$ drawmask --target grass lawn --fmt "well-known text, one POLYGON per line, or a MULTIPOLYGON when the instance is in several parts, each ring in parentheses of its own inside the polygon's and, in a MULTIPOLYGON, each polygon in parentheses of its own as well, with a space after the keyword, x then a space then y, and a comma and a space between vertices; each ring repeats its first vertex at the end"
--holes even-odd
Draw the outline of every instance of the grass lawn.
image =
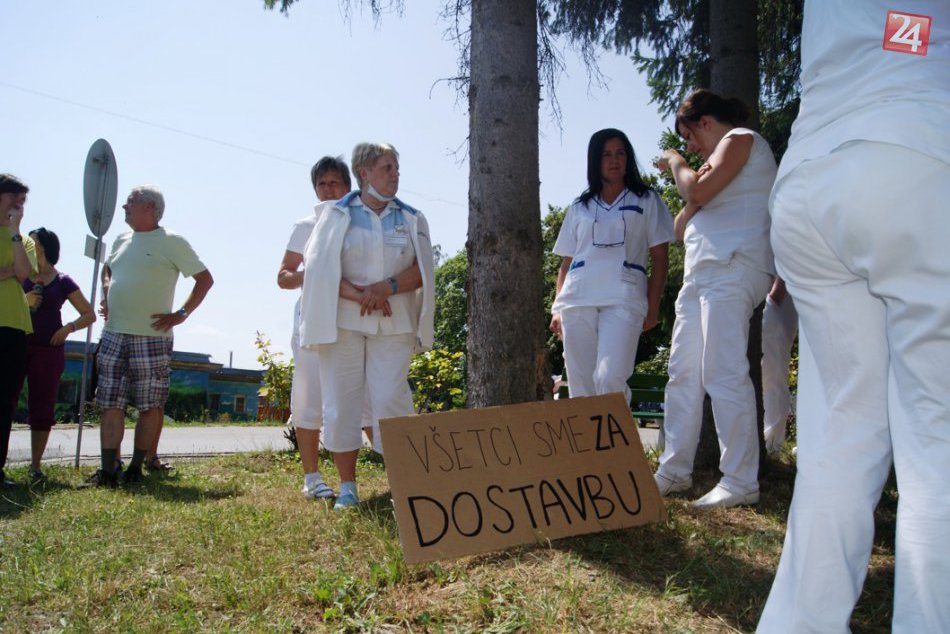
MULTIPOLYGON (((0 632, 320 632, 324 631, 441 632, 752 632, 766 599, 781 548, 794 471, 786 462, 772 461, 763 475, 762 501, 757 507, 706 512, 692 511, 687 501, 714 485, 714 476, 698 477, 690 496, 668 499, 669 522, 521 547, 501 552, 411 567, 403 562, 385 474, 380 463, 361 458, 359 476, 363 503, 358 510, 342 513, 300 496, 300 466, 296 454, 285 451, 179 462, 169 475, 148 475, 143 486, 115 490, 78 487, 93 469, 47 466, 48 484, 0 491, 0 632)), ((891 615, 895 494, 892 481, 877 512, 877 540, 863 596, 852 619, 853 632, 888 632, 891 615)), ((24 483, 25 468, 7 470, 7 474, 24 483)), ((334 470, 327 461, 322 467, 335 487, 334 470)))

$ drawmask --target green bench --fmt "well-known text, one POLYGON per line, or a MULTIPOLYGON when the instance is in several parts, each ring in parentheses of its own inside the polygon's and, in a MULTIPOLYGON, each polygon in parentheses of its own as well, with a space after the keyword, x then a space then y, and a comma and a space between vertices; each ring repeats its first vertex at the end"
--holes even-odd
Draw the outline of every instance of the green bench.
MULTIPOLYGON (((649 411, 642 409, 641 404, 652 403, 664 403, 665 397, 665 387, 668 381, 668 377, 663 375, 643 374, 634 373, 627 381, 631 394, 630 404, 632 416, 637 418, 641 427, 645 427, 649 421, 655 421, 662 430, 662 422, 666 414, 662 411, 649 411)), ((569 389, 567 385, 561 385, 558 390, 558 398, 569 398, 569 389)))
POLYGON ((651 403, 665 404, 665 388, 669 378, 663 375, 643 374, 633 374, 627 382, 631 392, 630 403, 633 417, 637 418, 641 427, 645 427, 648 421, 656 421, 658 426, 662 429, 662 422, 665 416, 665 411, 648 411, 642 409, 642 404, 651 403))

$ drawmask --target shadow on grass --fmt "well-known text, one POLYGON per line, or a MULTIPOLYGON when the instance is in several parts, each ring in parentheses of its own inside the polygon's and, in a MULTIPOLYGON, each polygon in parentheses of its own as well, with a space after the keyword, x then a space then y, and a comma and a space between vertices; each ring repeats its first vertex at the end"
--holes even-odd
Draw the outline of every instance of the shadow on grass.
MULTIPOLYGON (((226 482, 219 485, 199 487, 184 483, 180 475, 151 473, 146 475, 143 483, 131 485, 119 485, 114 491, 121 494, 134 495, 148 495, 159 501, 175 502, 183 504, 192 504, 210 500, 231 498, 241 495, 241 488, 237 484, 226 482)), ((46 497, 82 490, 95 491, 99 489, 86 483, 85 479, 91 474, 84 473, 80 482, 75 475, 63 480, 55 476, 40 484, 28 484, 23 477, 17 478, 18 483, 17 487, 0 489, 0 519, 15 519, 29 511, 46 497)))
MULTIPOLYGON (((773 462, 763 472, 761 502, 754 508, 706 512, 692 509, 688 503, 716 484, 718 473, 694 474, 695 487, 682 495, 667 500, 669 522, 554 541, 553 547, 578 554, 592 566, 606 569, 615 575, 664 597, 681 601, 697 613, 716 617, 740 631, 753 632, 770 590, 778 561, 773 541, 784 541, 784 534, 762 529, 754 517, 739 515, 752 513, 775 520, 784 526, 790 504, 795 472, 793 466, 773 462)), ((891 617, 893 596, 893 567, 885 564, 871 569, 851 621, 852 632, 857 633, 888 632, 891 617)), ((896 518, 896 492, 892 475, 875 515, 876 525, 875 550, 884 556, 893 555, 896 518)))
POLYGON ((17 478, 18 483, 16 487, 0 489, 0 519, 15 519, 32 508, 41 501, 44 496, 59 494, 74 490, 75 487, 68 483, 52 479, 38 484, 29 484, 22 478, 17 478))
POLYGON ((374 521, 391 536, 398 541, 398 529, 395 517, 391 492, 384 492, 376 495, 361 502, 358 509, 360 515, 374 521))

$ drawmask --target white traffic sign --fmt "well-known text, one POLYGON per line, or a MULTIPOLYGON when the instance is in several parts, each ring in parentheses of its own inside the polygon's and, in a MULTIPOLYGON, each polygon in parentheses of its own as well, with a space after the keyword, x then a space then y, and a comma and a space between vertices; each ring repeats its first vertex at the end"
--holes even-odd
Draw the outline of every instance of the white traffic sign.
POLYGON ((91 147, 87 155, 84 176, 84 203, 87 222, 91 232, 97 237, 103 236, 108 230, 114 215, 117 198, 117 171, 115 158, 110 144, 104 139, 98 139, 91 147))

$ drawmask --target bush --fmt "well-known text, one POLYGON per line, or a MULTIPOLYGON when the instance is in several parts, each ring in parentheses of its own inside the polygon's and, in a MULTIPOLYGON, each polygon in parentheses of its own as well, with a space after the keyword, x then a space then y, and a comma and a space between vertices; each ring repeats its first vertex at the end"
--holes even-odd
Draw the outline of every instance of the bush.
POLYGON ((289 409, 294 365, 292 360, 286 361, 282 360, 283 353, 274 353, 270 352, 271 341, 259 330, 256 334, 255 345, 260 351, 257 361, 264 367, 263 385, 258 392, 259 396, 266 401, 269 407, 273 409, 289 409))
POLYGON ((419 413, 437 412, 464 408, 466 401, 465 355, 460 352, 452 352, 437 348, 416 356, 410 362, 409 381, 413 388, 414 406, 419 413))

